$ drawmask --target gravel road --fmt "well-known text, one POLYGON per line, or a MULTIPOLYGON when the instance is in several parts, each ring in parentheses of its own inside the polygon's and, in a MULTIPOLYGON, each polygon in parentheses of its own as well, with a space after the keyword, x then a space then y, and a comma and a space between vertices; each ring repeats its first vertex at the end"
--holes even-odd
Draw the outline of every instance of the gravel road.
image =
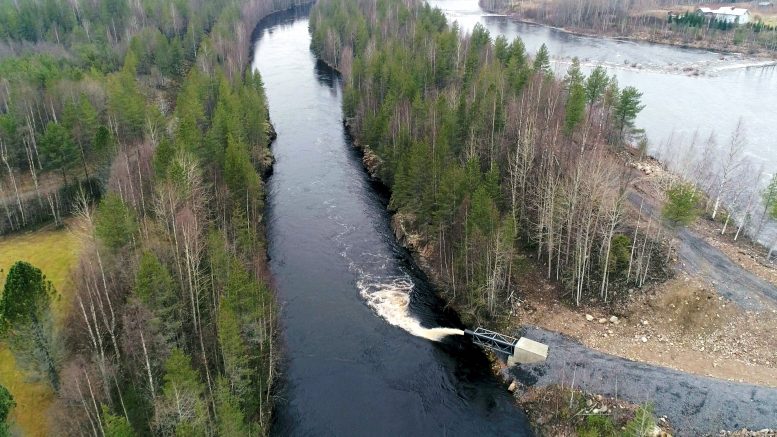
POLYGON ((707 243, 703 238, 685 227, 678 232, 678 238, 681 243, 678 247, 678 254, 685 270, 691 274, 698 274, 712 282, 718 293, 747 310, 763 310, 762 300, 766 298, 777 305, 777 287, 761 279, 749 272, 733 261, 723 252, 707 243))
POLYGON ((575 386, 590 392, 623 399, 635 403, 654 402, 656 416, 667 416, 678 435, 701 435, 716 434, 721 430, 776 428, 777 424, 777 389, 733 382, 689 374, 671 369, 637 362, 589 349, 576 341, 560 334, 533 327, 526 327, 521 335, 549 345, 550 351, 546 362, 533 365, 514 366, 508 370, 512 376, 527 385, 547 385, 557 383, 570 384, 574 375, 575 386))
MULTIPOLYGON (((692 275, 698 275, 709 280, 720 295, 732 301, 744 309, 758 311, 764 309, 764 301, 777 305, 777 287, 757 277, 729 258, 725 253, 706 242, 701 235, 687 228, 682 228, 676 233, 678 242, 676 246, 682 269, 692 275)), ((629 200, 638 208, 641 204, 644 211, 655 219, 660 219, 660 212, 647 198, 642 202, 643 197, 639 193, 631 192, 628 196, 629 200)))

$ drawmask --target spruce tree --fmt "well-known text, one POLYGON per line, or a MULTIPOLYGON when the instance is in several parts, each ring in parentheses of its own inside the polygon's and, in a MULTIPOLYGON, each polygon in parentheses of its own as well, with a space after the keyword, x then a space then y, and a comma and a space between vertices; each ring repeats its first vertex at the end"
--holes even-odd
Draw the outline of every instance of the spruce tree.
POLYGON ((777 172, 772 177, 767 187, 763 190, 761 194, 764 207, 767 214, 773 215, 777 216, 777 209, 774 208, 777 207, 777 172))
POLYGON ((178 296, 176 284, 167 269, 152 252, 145 252, 141 256, 139 265, 135 280, 135 292, 137 296, 152 312, 154 317, 151 321, 151 328, 162 336, 168 345, 174 345, 177 339, 182 333, 182 316, 181 300, 178 296))
POLYGON ((135 434, 131 426, 125 417, 112 414, 106 405, 102 405, 102 418, 104 430, 104 437, 133 437, 135 434))
POLYGON ((102 201, 99 207, 95 222, 95 226, 96 234, 105 245, 112 249, 116 250, 128 244, 133 237, 138 227, 134 212, 126 205, 117 194, 109 193, 102 201))
POLYGON ((586 99, 589 106, 592 106, 601 98, 605 91, 609 82, 606 71, 602 66, 597 66, 590 74, 586 82, 586 99))
POLYGON ((662 213, 664 218, 675 224, 684 225, 688 225, 693 222, 698 215, 697 198, 694 187, 691 184, 679 183, 667 190, 666 194, 667 198, 662 213))
POLYGON ((571 135, 575 128, 584 119, 586 100, 586 92, 584 84, 585 79, 580 69, 579 59, 575 57, 569 69, 565 80, 568 92, 567 103, 566 101, 564 131, 568 136, 571 135))
POLYGON ((207 435, 208 409, 204 399, 205 388, 197 371, 192 368, 190 357, 180 349, 173 349, 164 366, 165 372, 162 396, 157 398, 157 406, 158 418, 156 422, 157 434, 194 437, 207 435))
POLYGON ((217 379, 215 399, 218 434, 221 437, 242 437, 248 435, 264 435, 246 424, 245 417, 240 407, 238 398, 230 392, 229 382, 221 376, 217 379))
POLYGON ((546 45, 543 43, 535 56, 533 65, 533 69, 535 73, 541 73, 547 75, 553 74, 550 67, 550 59, 549 52, 546 45))
POLYGON ((620 93, 616 102, 615 109, 615 116, 618 126, 620 140, 622 141, 627 128, 633 128, 635 119, 639 113, 645 106, 641 104, 642 93, 633 87, 629 86, 624 88, 620 93))
POLYGON ((45 169, 52 170, 59 170, 62 174, 64 180, 67 184, 67 172, 72 165, 78 160, 79 153, 67 129, 63 126, 54 122, 50 122, 47 126, 44 135, 39 144, 39 150, 41 163, 45 169))

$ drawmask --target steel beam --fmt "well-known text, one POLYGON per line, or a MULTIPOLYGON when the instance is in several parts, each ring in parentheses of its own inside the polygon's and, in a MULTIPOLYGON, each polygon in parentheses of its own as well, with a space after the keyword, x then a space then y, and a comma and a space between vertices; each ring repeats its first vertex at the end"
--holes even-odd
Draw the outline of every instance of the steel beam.
POLYGON ((518 339, 479 327, 474 330, 465 330, 465 334, 470 336, 475 344, 509 355, 513 355, 518 339))

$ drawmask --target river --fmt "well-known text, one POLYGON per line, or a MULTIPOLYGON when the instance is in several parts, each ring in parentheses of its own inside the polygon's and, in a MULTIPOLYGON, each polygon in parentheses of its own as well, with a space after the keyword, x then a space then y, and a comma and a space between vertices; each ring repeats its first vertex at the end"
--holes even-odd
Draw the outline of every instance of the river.
POLYGON ((390 229, 385 194, 370 181, 342 125, 341 82, 338 74, 317 61, 309 49, 308 9, 303 8, 266 17, 255 31, 254 67, 262 74, 270 108, 270 116, 279 136, 272 146, 276 162, 267 187, 267 229, 270 264, 280 302, 284 360, 273 431, 273 435, 384 435, 388 436, 453 435, 530 435, 526 419, 502 384, 492 375, 485 355, 461 337, 456 329, 433 329, 437 327, 462 327, 456 315, 446 310, 390 229))
POLYGON ((755 168, 763 164, 766 174, 777 173, 777 65, 764 66, 765 62, 738 55, 723 55, 704 50, 682 48, 665 45, 575 35, 557 29, 514 21, 504 16, 486 13, 478 5, 477 0, 429 0, 430 4, 441 9, 450 21, 457 21, 463 31, 469 31, 479 22, 495 37, 502 34, 510 41, 518 35, 523 41, 529 53, 534 54, 545 42, 560 74, 564 73, 571 58, 577 56, 588 70, 595 65, 602 65, 616 75, 621 86, 634 86, 643 93, 642 101, 646 106, 636 120, 637 127, 645 129, 653 152, 659 152, 668 159, 677 157, 676 148, 688 144, 697 129, 701 138, 705 139, 714 131, 721 148, 731 134, 740 118, 745 126, 747 142, 745 155, 753 161, 755 168), (699 71, 699 76, 690 75, 688 71, 699 71))

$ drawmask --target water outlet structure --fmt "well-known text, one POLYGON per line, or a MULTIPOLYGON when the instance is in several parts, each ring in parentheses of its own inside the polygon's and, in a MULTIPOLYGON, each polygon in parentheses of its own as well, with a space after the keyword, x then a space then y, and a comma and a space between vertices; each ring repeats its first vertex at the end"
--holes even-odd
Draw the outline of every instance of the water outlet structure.
POLYGON ((507 362, 509 366, 520 364, 530 364, 546 361, 548 354, 548 346, 542 343, 524 337, 516 338, 480 327, 473 330, 468 329, 464 330, 466 336, 470 338, 473 343, 480 346, 505 355, 508 357, 507 362))

